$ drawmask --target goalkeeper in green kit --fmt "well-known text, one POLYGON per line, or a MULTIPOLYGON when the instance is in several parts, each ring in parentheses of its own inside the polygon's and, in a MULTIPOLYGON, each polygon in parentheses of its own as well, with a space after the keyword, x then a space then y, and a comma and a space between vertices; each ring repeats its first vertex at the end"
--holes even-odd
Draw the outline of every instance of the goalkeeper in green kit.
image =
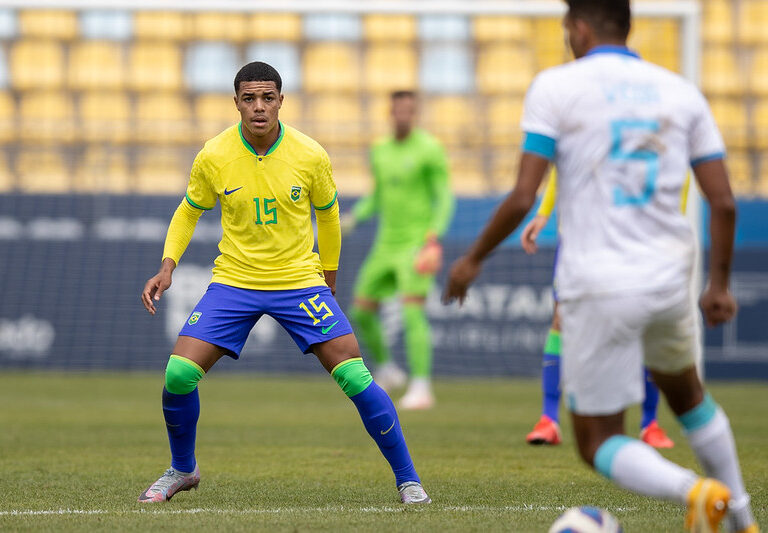
POLYGON ((398 404, 401 409, 429 409, 435 403, 430 381, 432 358, 431 332, 425 311, 426 298, 433 286, 435 274, 442 266, 442 249, 439 239, 446 230, 453 214, 454 200, 450 187, 448 165, 443 147, 432 135, 414 126, 417 113, 417 97, 412 91, 397 91, 391 95, 391 113, 394 133, 376 142, 371 150, 371 165, 374 182, 373 193, 355 203, 352 213, 342 218, 342 232, 349 233, 357 224, 378 214, 379 220, 377 237, 356 281, 353 307, 350 314, 363 341, 377 362, 376 381, 386 390, 406 385, 406 374, 392 361, 378 314, 381 301, 396 295, 401 298, 406 350, 411 377, 407 392, 398 404))

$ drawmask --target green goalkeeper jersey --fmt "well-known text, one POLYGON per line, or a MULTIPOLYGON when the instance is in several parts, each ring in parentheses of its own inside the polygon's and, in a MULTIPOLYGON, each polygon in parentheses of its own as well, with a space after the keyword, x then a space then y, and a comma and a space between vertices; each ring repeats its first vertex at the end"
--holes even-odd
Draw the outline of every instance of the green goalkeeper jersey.
POLYGON ((398 141, 392 135, 374 143, 370 155, 374 186, 372 193, 358 201, 354 208, 355 219, 359 221, 367 220, 375 215, 379 216, 377 244, 382 245, 407 246, 420 245, 430 233, 440 236, 445 232, 450 222, 454 206, 454 198, 450 187, 448 166, 444 150, 438 140, 424 130, 414 129, 404 140, 398 141))

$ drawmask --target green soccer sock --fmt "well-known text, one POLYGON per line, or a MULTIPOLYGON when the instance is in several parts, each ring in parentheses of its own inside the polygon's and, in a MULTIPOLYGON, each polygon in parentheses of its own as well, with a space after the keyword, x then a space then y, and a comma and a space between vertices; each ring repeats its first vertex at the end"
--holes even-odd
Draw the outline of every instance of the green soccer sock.
POLYGON ((410 303, 405 303, 404 308, 404 322, 406 351, 412 378, 429 378, 431 374, 432 351, 431 329, 423 305, 410 303))
POLYGON ((365 309, 355 305, 350 312, 350 316, 354 322, 357 330, 369 352, 373 355, 375 362, 379 365, 383 364, 391 360, 391 355, 383 334, 379 317, 377 312, 365 309))

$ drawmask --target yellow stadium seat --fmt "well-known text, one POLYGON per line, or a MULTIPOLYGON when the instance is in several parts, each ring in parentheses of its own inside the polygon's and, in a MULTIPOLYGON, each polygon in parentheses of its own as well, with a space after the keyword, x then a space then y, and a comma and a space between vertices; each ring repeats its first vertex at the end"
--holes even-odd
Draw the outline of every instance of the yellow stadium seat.
POLYGON ((521 140, 521 130, 520 123, 522 115, 523 105, 523 99, 520 97, 496 97, 488 101, 486 111, 487 130, 490 143, 494 146, 505 147, 518 146, 521 140))
POLYGON ((470 98, 454 96, 441 96, 428 99, 424 103, 423 115, 426 128, 439 138, 447 145, 453 147, 459 147, 476 146, 482 142, 482 131, 480 122, 476 114, 477 107, 470 98))
POLYGON ((733 17, 734 6, 732 2, 720 0, 707 0, 703 5, 703 17, 702 36, 704 41, 710 44, 727 44, 733 42, 734 28, 734 15, 733 17))
POLYGON ((517 177, 520 153, 517 147, 514 146, 507 149, 494 151, 491 164, 491 193, 500 194, 508 193, 513 188, 517 181, 517 177))
POLYGON ((473 33, 477 41, 481 43, 504 41, 512 41, 527 42, 531 40, 532 28, 531 20, 521 17, 490 15, 488 16, 478 16, 473 19, 473 33))
POLYGON ((13 190, 16 186, 16 179, 13 173, 9 167, 6 159, 4 154, 0 151, 0 192, 7 192, 13 190))
POLYGON ((195 103, 195 113, 197 124, 195 131, 198 140, 203 141, 207 140, 217 135, 225 129, 239 122, 240 116, 234 104, 233 97, 229 95, 213 94, 205 94, 198 97, 195 103))
POLYGON ((248 38, 252 40, 265 40, 296 41, 300 39, 302 32, 301 19, 299 15, 288 13, 258 13, 251 16, 250 20, 247 25, 248 38))
POLYGON ((133 45, 130 52, 130 58, 128 80, 130 87, 139 90, 178 90, 182 84, 182 60, 180 48, 172 43, 150 42, 141 42, 133 45))
POLYGON ((674 71, 679 71, 680 67, 679 60, 679 28, 675 21, 655 19, 638 19, 634 22, 628 43, 630 47, 638 51, 644 59, 674 71))
POLYGON ((755 138, 755 142, 760 149, 764 150, 768 149, 768 98, 764 98, 757 102, 753 114, 752 114, 755 138))
POLYGON ((418 61, 414 47, 407 45, 394 43, 374 45, 367 49, 365 55, 365 88, 371 92, 389 92, 402 89, 415 90, 418 84, 417 76, 418 66, 418 61))
POLYGON ((162 194, 183 196, 192 162, 185 158, 175 149, 167 149, 149 148, 139 152, 136 165, 134 193, 156 195, 162 194))
POLYGON ((22 95, 19 108, 19 124, 20 136, 23 141, 40 142, 70 142, 76 139, 74 106, 71 97, 67 94, 60 92, 38 92, 32 91, 22 95))
POLYGON ((565 44, 562 23, 559 18, 543 18, 533 20, 533 29, 532 38, 530 42, 533 46, 535 51, 537 70, 542 70, 566 62, 571 59, 571 55, 565 44))
POLYGON ((80 126, 83 139, 88 142, 99 143, 109 142, 114 143, 124 143, 131 139, 131 120, 132 112, 130 100, 126 94, 121 92, 110 92, 96 91, 83 94, 80 100, 79 108, 80 126))
POLYGON ((740 41, 745 44, 768 44, 768 36, 766 29, 768 26, 768 3, 764 0, 742 0, 741 5, 738 27, 740 41))
POLYGON ((279 117, 281 121, 297 129, 302 130, 304 126, 304 115, 302 111, 302 97, 298 94, 284 93, 284 98, 282 106, 279 112, 279 117))
POLYGON ((173 93, 154 93, 141 96, 137 99, 135 117, 135 137, 137 141, 149 143, 184 143, 190 140, 192 133, 192 112, 185 96, 173 93))
POLYGON ((18 185, 20 190, 27 193, 60 193, 69 192, 71 188, 70 174, 63 154, 59 151, 51 149, 24 149, 19 153, 16 164, 16 168, 18 176, 18 185))
POLYGON ((47 38, 63 40, 67 40, 76 38, 78 34, 78 29, 77 12, 68 10, 24 10, 19 13, 18 17, 21 35, 25 37, 47 38))
POLYGON ((715 95, 731 95, 742 94, 744 91, 744 83, 742 74, 736 63, 735 57, 732 51, 727 48, 718 47, 704 49, 702 72, 702 87, 705 93, 715 95))
POLYGON ((359 88, 361 75, 358 54, 358 46, 336 43, 307 44, 303 59, 303 77, 305 90, 309 92, 356 92, 359 88))
POLYGON ((380 136, 388 134, 391 130, 391 99, 389 95, 380 95, 371 95, 367 100, 365 120, 366 127, 370 138, 374 139, 380 136))
POLYGON ((239 13, 217 12, 197 12, 192 15, 192 38, 202 40, 235 41, 242 41, 247 37, 245 16, 239 13))
POLYGON ((529 49, 521 46, 501 44, 483 47, 478 55, 477 70, 477 85, 481 92, 491 94, 525 93, 535 73, 534 59, 529 49))
POLYGON ((125 70, 123 49, 121 45, 114 43, 94 41, 88 41, 75 44, 70 48, 69 63, 69 87, 79 90, 100 89, 118 89, 123 87, 124 83, 125 70))
POLYGON ((744 148, 748 145, 749 139, 749 134, 747 114, 744 102, 738 99, 734 100, 721 98, 715 99, 710 99, 710 105, 717 124, 721 131, 727 146, 730 148, 744 148))
POLYGON ((62 87, 64 80, 64 55, 62 47, 58 42, 50 41, 26 40, 28 41, 20 41, 13 45, 10 55, 10 61, 11 81, 14 88, 21 89, 45 89, 62 87))
POLYGON ((756 182, 753 181, 754 185, 753 195, 759 196, 763 198, 768 198, 768 155, 764 154, 759 155, 758 162, 760 171, 754 175, 753 173, 753 178, 756 182))
POLYGON ((749 152, 743 151, 732 151, 728 153, 727 164, 729 172, 730 183, 734 193, 738 196, 750 196, 754 195, 758 184, 755 180, 752 161, 752 156, 749 152))
POLYGON ((386 43, 401 42, 411 42, 415 40, 417 31, 417 26, 416 21, 413 16, 407 15, 387 15, 378 14, 374 15, 367 15, 363 21, 365 38, 370 41, 374 41, 386 43))
POLYGON ((16 108, 13 96, 7 92, 0 92, 0 144, 14 140, 16 136, 16 108))
POLYGON ((140 11, 135 13, 133 19, 134 37, 138 40, 183 40, 188 38, 190 33, 190 26, 187 14, 179 11, 140 11))
POLYGON ((127 154, 123 151, 118 149, 108 149, 92 146, 87 148, 82 157, 78 162, 75 171, 73 188, 76 192, 95 193, 126 193, 130 191, 131 174, 129 170, 127 154))
POLYGON ((365 152, 358 150, 334 150, 329 153, 333 170, 334 180, 341 195, 357 196, 365 194, 369 191, 371 182, 368 158, 365 152))
POLYGON ((464 196, 487 196, 491 191, 491 183, 487 178, 484 171, 482 159, 475 151, 457 150, 449 151, 451 185, 453 190, 458 194, 464 196))
POLYGON ((366 143, 362 107, 359 99, 338 95, 317 96, 309 102, 307 115, 307 133, 323 145, 342 147, 360 147, 366 143))
POLYGON ((754 54, 749 75, 749 86, 751 91, 760 95, 768 95, 768 47, 758 48, 754 54))

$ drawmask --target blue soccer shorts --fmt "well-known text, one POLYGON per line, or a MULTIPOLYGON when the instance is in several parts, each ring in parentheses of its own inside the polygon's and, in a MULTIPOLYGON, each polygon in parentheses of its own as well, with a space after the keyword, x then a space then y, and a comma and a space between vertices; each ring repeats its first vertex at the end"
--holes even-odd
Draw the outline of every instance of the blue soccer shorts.
POLYGON ((288 332, 302 352, 306 354, 312 352, 312 346, 353 332, 348 320, 341 310, 327 285, 301 289, 285 290, 250 290, 217 283, 211 283, 178 335, 193 337, 224 348, 232 358, 238 358, 252 328, 264 314, 271 316, 288 332))

